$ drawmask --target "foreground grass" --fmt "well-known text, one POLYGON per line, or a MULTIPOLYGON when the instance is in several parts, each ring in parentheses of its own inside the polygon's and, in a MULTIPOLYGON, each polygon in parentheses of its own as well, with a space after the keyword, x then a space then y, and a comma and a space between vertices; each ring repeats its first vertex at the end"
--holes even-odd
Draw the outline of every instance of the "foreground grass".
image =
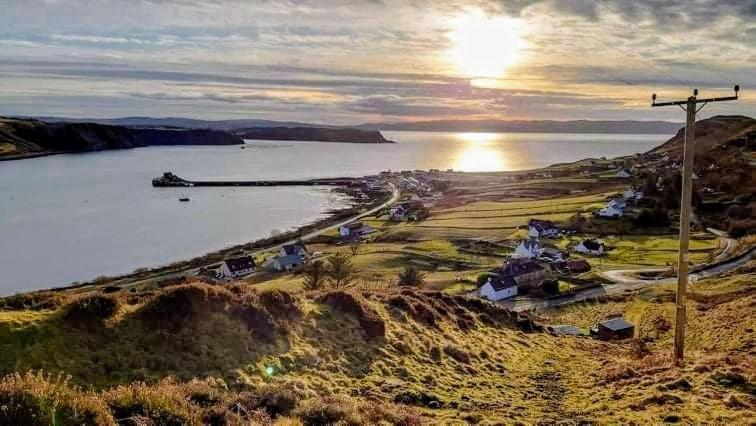
MULTIPOLYGON (((25 401, 23 407, 56 416, 85 412, 108 419, 142 416, 161 424, 201 424, 216 416, 233 425, 233 420, 314 424, 327 412, 329 422, 350 421, 354 424, 399 423, 497 422, 504 418, 525 423, 552 422, 568 418, 597 423, 656 423, 675 416, 686 422, 720 422, 741 424, 751 417, 753 370, 746 355, 753 342, 747 331, 754 323, 747 313, 753 301, 753 275, 743 271, 723 281, 702 282, 701 291, 710 291, 705 302, 693 302, 689 352, 694 362, 679 370, 668 362, 669 335, 661 332, 642 354, 631 343, 608 343, 529 332, 528 324, 519 324, 509 313, 484 302, 413 289, 307 293, 296 297, 277 291, 261 293, 242 287, 195 285, 169 287, 153 294, 129 294, 73 300, 49 311, 5 311, 0 319, 1 364, 6 372, 38 369, 71 375, 71 381, 52 386, 43 383, 58 380, 47 376, 17 376, 0 387, 0 400, 25 401), (74 384, 96 387, 97 393, 76 389, 74 384), (673 385, 682 376, 692 385, 673 385), (244 410, 232 411, 240 403, 244 410)), ((547 320, 585 325, 612 312, 623 313, 641 325, 671 314, 665 290, 599 305, 578 305, 555 312, 547 320)))

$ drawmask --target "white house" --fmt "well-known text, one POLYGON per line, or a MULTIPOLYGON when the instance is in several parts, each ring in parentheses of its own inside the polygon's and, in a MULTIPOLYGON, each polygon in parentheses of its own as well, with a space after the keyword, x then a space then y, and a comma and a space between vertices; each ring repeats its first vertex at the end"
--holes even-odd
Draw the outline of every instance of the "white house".
POLYGON ((301 244, 288 244, 281 247, 280 254, 281 257, 284 257, 293 255, 298 257, 304 261, 308 257, 308 253, 305 247, 301 244))
POLYGON ((622 210, 627 207, 627 203, 626 199, 622 198, 617 198, 610 200, 607 207, 611 207, 620 210, 622 210))
POLYGON ((216 278, 224 280, 232 280, 249 274, 254 272, 255 266, 254 259, 248 256, 226 259, 211 270, 215 273, 216 278))
POLYGON ((553 222, 543 220, 531 219, 529 223, 528 234, 529 238, 549 238, 557 236, 559 233, 559 229, 555 226, 553 222))
POLYGON ((585 239, 580 244, 575 247, 575 251, 579 253, 594 256, 599 256, 603 255, 605 251, 605 247, 603 243, 596 240, 590 239, 585 239))
POLYGON ((485 298, 491 301, 498 301, 516 296, 518 292, 518 287, 513 277, 509 276, 501 277, 495 276, 491 276, 485 284, 479 289, 480 297, 485 298))
POLYGON ((600 209, 596 214, 601 217, 612 218, 617 218, 622 216, 623 214, 623 210, 617 208, 612 206, 607 206, 607 207, 600 209))
POLYGON ((375 232, 375 229, 374 229, 368 225, 366 225, 361 222, 355 222, 349 224, 343 225, 339 227, 339 233, 342 238, 358 238, 365 235, 375 232))
POLYGON ((619 170, 616 174, 616 177, 625 179, 628 178, 632 177, 632 176, 631 172, 626 169, 621 169, 623 170, 619 170))
POLYGON ((516 248, 514 252, 513 257, 520 258, 527 258, 529 259, 534 258, 540 255, 542 251, 542 247, 538 241, 533 239, 527 240, 522 240, 516 248))

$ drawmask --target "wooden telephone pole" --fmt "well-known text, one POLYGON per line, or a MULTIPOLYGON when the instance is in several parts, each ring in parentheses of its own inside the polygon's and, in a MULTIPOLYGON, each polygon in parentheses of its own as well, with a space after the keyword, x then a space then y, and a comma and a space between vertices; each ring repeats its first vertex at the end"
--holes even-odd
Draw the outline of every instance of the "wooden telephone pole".
POLYGON ((713 102, 732 101, 738 99, 739 85, 734 85, 735 96, 703 99, 697 99, 699 89, 694 89, 693 95, 686 100, 658 103, 656 101, 656 94, 652 95, 652 107, 672 106, 676 105, 681 107, 686 113, 687 118, 684 137, 681 202, 679 236, 678 279, 678 283, 676 295, 676 312, 674 346, 674 356, 676 365, 682 365, 684 356, 684 339, 686 316, 685 301, 688 281, 689 241, 689 230, 691 210, 692 188, 692 179, 695 149, 695 125, 696 113, 702 109, 706 104, 713 102))

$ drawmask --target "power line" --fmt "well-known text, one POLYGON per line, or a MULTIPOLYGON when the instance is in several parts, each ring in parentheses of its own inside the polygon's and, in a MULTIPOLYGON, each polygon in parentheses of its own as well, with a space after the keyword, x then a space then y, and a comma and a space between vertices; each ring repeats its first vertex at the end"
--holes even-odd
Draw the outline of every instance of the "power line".
MULTIPOLYGON (((732 80, 722 72, 712 67, 704 62, 700 62, 695 65, 702 67, 712 75, 713 75, 728 82, 731 86, 735 84, 733 80, 732 80)), ((609 2, 597 0, 593 0, 594 4, 600 7, 602 7, 619 16, 623 15, 622 13, 613 7, 609 7, 609 2)), ((632 21, 624 22, 633 27, 637 30, 642 31, 646 30, 642 28, 638 24, 632 21)), ((657 35, 662 41, 669 46, 669 44, 662 36, 657 35)), ((688 59, 690 59, 690 56, 686 55, 684 56, 688 59)))

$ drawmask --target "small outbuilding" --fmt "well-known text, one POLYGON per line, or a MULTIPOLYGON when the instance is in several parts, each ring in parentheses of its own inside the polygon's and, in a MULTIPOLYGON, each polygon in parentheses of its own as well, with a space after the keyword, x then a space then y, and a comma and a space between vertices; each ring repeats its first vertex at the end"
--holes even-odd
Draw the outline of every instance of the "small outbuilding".
POLYGON ((616 317, 599 322, 595 327, 592 327, 590 331, 592 336, 602 340, 620 340, 632 338, 634 335, 634 325, 625 320, 624 318, 616 317))

